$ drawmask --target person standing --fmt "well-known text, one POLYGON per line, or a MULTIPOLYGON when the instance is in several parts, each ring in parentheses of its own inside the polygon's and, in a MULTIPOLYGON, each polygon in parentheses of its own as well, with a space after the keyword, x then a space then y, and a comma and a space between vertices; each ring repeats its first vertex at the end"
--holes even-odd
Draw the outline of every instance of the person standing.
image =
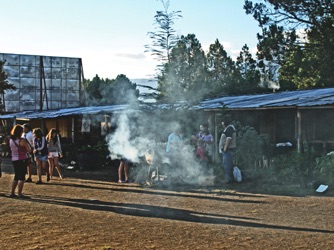
POLYGON ((174 168, 176 168, 180 169, 182 167, 180 163, 181 157, 182 157, 183 137, 180 132, 180 130, 181 129, 177 128, 168 136, 166 146, 167 159, 168 158, 170 162, 170 165, 174 168))
POLYGON ((209 132, 208 125, 206 124, 201 124, 200 127, 200 131, 197 135, 197 140, 203 141, 203 147, 206 153, 208 158, 208 162, 210 163, 212 162, 213 154, 213 144, 214 142, 212 134, 209 132))
MULTIPOLYGON (((31 149, 32 150, 33 150, 34 146, 34 138, 30 124, 26 123, 24 125, 23 123, 24 132, 22 136, 23 139, 24 137, 27 141, 31 149)), ((32 182, 33 161, 33 152, 31 151, 29 154, 30 158, 30 162, 28 164, 28 169, 27 167, 28 173, 28 178, 24 181, 27 182, 32 182)))
POLYGON ((132 182, 129 179, 129 165, 130 161, 127 159, 123 157, 122 157, 120 161, 120 164, 118 170, 118 182, 121 183, 125 183, 132 182), (123 174, 124 172, 124 178, 125 180, 122 179, 123 174))
POLYGON ((48 169, 47 170, 48 154, 47 141, 40 128, 36 128, 33 130, 34 138, 35 136, 34 143, 34 150, 33 152, 35 156, 37 169, 38 180, 35 184, 43 184, 42 179, 42 169, 46 172, 47 176, 47 181, 49 181, 50 177, 48 169))
POLYGON ((207 167, 208 163, 208 157, 204 148, 204 141, 200 140, 198 140, 197 143, 197 148, 195 154, 195 156, 199 159, 199 163, 200 162, 202 166, 207 167))
POLYGON ((48 152, 49 152, 48 156, 49 170, 50 179, 52 179, 54 169, 55 167, 57 171, 60 178, 61 179, 63 179, 59 165, 58 161, 59 157, 62 157, 62 152, 60 138, 59 132, 57 129, 53 128, 52 127, 46 137, 48 148, 48 152))
POLYGON ((12 162, 14 169, 14 179, 12 183, 10 197, 12 198, 16 197, 20 198, 24 198, 22 193, 24 185, 26 172, 27 172, 27 168, 29 156, 27 154, 32 151, 26 139, 22 139, 23 129, 21 125, 17 124, 12 128, 9 144, 11 155, 12 162), (16 188, 18 188, 16 196, 15 192, 16 188))
POLYGON ((183 142, 183 138, 181 134, 180 133, 179 129, 175 129, 173 133, 169 134, 168 138, 167 139, 166 149, 166 153, 170 155, 175 155, 173 154, 179 153, 179 151, 181 148, 183 142))
POLYGON ((230 115, 225 115, 222 122, 224 129, 219 142, 219 150, 222 154, 223 168, 224 166, 225 176, 225 182, 228 183, 232 182, 234 178, 233 175, 233 159, 236 147, 237 147, 236 140, 236 130, 234 126, 232 124, 232 119, 230 115))

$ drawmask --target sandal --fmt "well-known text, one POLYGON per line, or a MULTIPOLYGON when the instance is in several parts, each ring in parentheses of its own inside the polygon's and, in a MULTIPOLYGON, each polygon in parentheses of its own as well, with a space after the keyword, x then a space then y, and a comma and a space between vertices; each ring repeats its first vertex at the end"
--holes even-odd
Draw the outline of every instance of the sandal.
POLYGON ((31 178, 27 178, 25 181, 25 182, 30 183, 32 182, 32 179, 31 178))
POLYGON ((18 195, 17 198, 24 199, 29 199, 31 198, 24 195, 18 195))

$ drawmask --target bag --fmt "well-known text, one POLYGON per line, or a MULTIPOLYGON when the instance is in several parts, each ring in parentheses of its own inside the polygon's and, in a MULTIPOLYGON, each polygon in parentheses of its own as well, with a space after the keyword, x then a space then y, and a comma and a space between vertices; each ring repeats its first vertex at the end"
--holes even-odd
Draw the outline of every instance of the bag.
POLYGON ((233 171, 234 180, 237 182, 241 182, 242 180, 242 175, 240 169, 236 166, 234 166, 233 171))

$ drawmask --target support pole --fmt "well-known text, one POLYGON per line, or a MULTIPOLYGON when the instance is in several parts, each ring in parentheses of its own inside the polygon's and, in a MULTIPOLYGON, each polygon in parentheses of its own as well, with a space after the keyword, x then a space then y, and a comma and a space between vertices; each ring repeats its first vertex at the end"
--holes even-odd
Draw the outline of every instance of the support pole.
POLYGON ((219 151, 218 147, 219 139, 220 139, 218 133, 218 127, 219 121, 217 119, 217 114, 215 111, 214 116, 214 131, 215 129, 214 134, 214 162, 218 162, 219 156, 219 151))
POLYGON ((75 127, 74 122, 74 117, 72 117, 71 128, 72 138, 72 142, 73 144, 75 140, 74 139, 74 131, 75 127))
POLYGON ((297 124, 296 128, 297 132, 296 130, 297 140, 297 152, 300 153, 302 149, 302 121, 301 123, 302 119, 302 115, 300 110, 298 108, 297 111, 297 124))
POLYGON ((40 82, 40 91, 39 96, 40 94, 39 98, 40 97, 39 99, 40 103, 40 107, 39 111, 42 111, 43 109, 43 80, 44 72, 43 59, 41 55, 40 58, 40 66, 39 64, 40 70, 39 74, 40 80, 39 78, 40 82))
POLYGON ((43 56, 40 56, 40 111, 43 111, 43 105, 44 99, 43 94, 43 90, 44 88, 44 92, 46 101, 46 109, 49 110, 48 104, 48 100, 46 88, 45 74, 44 69, 43 56), (43 85, 44 82, 44 87, 43 85))

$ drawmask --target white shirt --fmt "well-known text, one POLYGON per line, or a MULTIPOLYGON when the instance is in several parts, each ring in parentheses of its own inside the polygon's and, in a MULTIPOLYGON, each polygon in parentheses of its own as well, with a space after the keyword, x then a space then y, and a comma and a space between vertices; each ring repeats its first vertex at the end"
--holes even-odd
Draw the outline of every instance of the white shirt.
POLYGON ((32 131, 27 132, 29 133, 23 133, 22 138, 28 139, 27 140, 29 143, 32 149, 33 147, 34 149, 34 137, 32 131))

